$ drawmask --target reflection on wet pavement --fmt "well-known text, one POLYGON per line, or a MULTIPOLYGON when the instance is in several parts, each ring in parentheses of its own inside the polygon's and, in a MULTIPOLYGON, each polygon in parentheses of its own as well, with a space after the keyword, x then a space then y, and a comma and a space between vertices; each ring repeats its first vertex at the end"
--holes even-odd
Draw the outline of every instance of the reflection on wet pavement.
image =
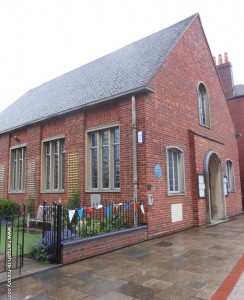
MULTIPOLYGON (((244 250, 244 214, 231 221, 207 228, 197 228, 155 239, 139 244, 64 266, 22 278, 12 282, 12 299, 52 300, 56 299, 73 300, 79 299, 88 300, 98 299, 103 300, 134 300, 139 299, 144 300, 149 299, 180 300, 189 299, 193 300, 210 299, 243 254, 244 250)), ((0 284, 0 300, 7 300, 7 289, 6 284, 0 284)))

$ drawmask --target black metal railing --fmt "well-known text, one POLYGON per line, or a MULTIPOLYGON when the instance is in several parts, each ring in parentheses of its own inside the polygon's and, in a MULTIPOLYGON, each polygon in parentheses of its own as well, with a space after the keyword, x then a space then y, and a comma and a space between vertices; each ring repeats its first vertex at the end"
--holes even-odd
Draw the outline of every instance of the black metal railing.
POLYGON ((64 240, 71 239, 77 237, 82 238, 99 234, 108 233, 108 232, 121 230, 127 228, 131 228, 135 226, 139 226, 143 224, 143 214, 140 208, 140 203, 136 204, 132 202, 122 202, 116 203, 113 201, 104 201, 103 205, 95 204, 91 207, 84 207, 79 209, 71 210, 65 208, 61 211, 63 212, 62 219, 61 228, 63 229, 61 235, 61 239, 64 240))
POLYGON ((43 242, 49 247, 50 251, 51 259, 57 263, 60 263, 61 259, 61 242, 65 240, 80 239, 97 235, 125 229, 143 225, 144 208, 143 203, 130 201, 117 202, 110 200, 102 202, 104 204, 95 204, 91 207, 85 207, 74 209, 69 209, 61 205, 54 202, 53 205, 49 206, 44 202, 43 207, 43 242))

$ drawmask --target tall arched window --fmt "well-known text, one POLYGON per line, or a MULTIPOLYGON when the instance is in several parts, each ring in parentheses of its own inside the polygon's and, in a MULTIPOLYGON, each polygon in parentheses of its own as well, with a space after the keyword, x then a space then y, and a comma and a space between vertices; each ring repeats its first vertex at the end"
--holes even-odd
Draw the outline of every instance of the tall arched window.
POLYGON ((203 83, 200 83, 198 86, 198 97, 199 115, 199 121, 201 125, 209 127, 210 125, 209 106, 209 101, 207 92, 206 88, 203 83))
POLYGON ((168 149, 167 147, 167 167, 168 187, 168 193, 171 194, 175 194, 184 193, 185 191, 184 167, 184 165, 183 152, 178 148, 173 147, 169 147, 168 149))

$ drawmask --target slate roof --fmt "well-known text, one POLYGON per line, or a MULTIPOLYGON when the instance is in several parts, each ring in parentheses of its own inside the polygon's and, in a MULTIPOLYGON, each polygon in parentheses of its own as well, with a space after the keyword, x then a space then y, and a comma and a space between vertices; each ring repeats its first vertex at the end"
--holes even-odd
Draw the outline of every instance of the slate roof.
POLYGON ((234 87, 233 94, 233 98, 235 97, 244 96, 244 84, 238 84, 240 85, 235 85, 234 87))
POLYGON ((29 91, 6 109, 0 115, 0 133, 7 132, 43 120, 47 119, 53 116, 90 105, 100 101, 104 101, 125 94, 129 94, 138 90, 142 90, 146 88, 151 78, 192 22, 199 15, 196 14, 178 23, 109 54, 41 85, 29 91))

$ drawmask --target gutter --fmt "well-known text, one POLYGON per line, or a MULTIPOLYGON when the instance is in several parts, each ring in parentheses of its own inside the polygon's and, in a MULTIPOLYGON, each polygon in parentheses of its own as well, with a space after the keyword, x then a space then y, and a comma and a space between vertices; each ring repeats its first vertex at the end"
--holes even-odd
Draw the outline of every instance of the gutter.
POLYGON ((228 101, 239 99, 244 97, 244 94, 240 95, 232 96, 231 98, 227 98, 227 102, 228 101))

